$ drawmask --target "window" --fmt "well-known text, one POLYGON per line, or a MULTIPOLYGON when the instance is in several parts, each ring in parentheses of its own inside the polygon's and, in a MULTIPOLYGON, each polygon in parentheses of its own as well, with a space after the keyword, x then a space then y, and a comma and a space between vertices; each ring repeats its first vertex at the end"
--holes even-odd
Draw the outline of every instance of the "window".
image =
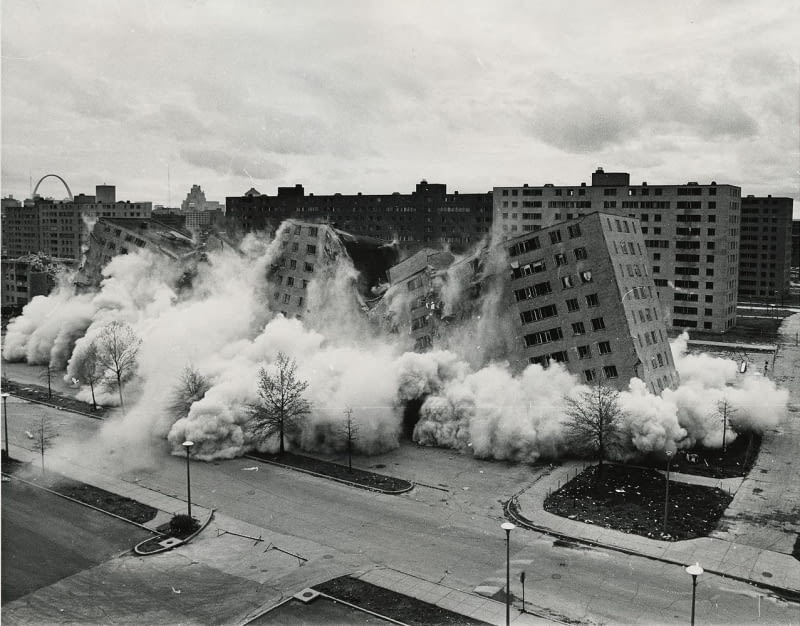
POLYGON ((292 286, 294 285, 294 277, 290 276, 288 276, 286 281, 286 285, 291 287, 292 286))
POLYGON ((596 294, 590 294, 586 296, 586 300, 588 308, 589 307, 595 307, 599 306, 599 301, 598 294, 594 293, 596 294))
POLYGON ((316 254, 316 245, 314 245, 308 244, 306 250, 307 254, 316 254))
POLYGON ((605 329, 605 326, 603 317, 597 317, 599 318, 594 318, 591 320, 592 326, 594 331, 597 331, 605 329))
POLYGON ((314 270, 314 265, 311 263, 306 262, 305 264, 304 262, 304 271, 307 272, 313 272, 314 270))
POLYGON ((581 232, 579 224, 575 224, 573 225, 568 226, 568 233, 570 237, 571 238, 575 238, 581 236, 581 232))
POLYGON ((561 253, 556 253, 555 258, 556 266, 561 266, 567 264, 567 259, 565 254, 561 253))
POLYGON ((582 322, 574 322, 576 323, 572 323, 573 336, 574 335, 581 335, 585 334, 585 330, 584 323, 582 322))
POLYGON ((604 376, 607 378, 617 378, 618 376, 617 368, 613 364, 608 366, 604 366, 603 369, 604 376))
POLYGON ((565 276, 564 275, 561 279, 562 287, 566 289, 574 287, 574 277, 569 275, 565 276))
POLYGON ((580 276, 583 283, 587 283, 592 282, 592 272, 587 270, 587 271, 580 272, 580 276))
POLYGON ((291 269, 296 269, 297 265, 297 261, 293 259, 291 259, 289 263, 290 270, 291 269))
POLYGON ((526 311, 520 313, 521 320, 523 324, 531 323, 557 315, 557 311, 556 306, 551 304, 546 306, 526 311))
POLYGON ((588 345, 577 346, 579 359, 591 358, 592 354, 591 353, 591 347, 588 345))
POLYGON ((288 294, 284 294, 283 298, 283 302, 288 304, 290 301, 290 295, 288 294))
POLYGON ((313 237, 316 237, 318 233, 318 227, 309 227, 309 235, 313 237))
POLYGON ((560 327, 555 328, 534 333, 525 336, 526 347, 529 347, 543 344, 559 340, 563 338, 563 334, 560 327))
POLYGON ((515 290, 514 294, 517 302, 549 294, 552 290, 549 282, 545 280, 545 282, 521 289, 515 290))
POLYGON ((299 243, 297 242, 293 242, 292 245, 292 250, 293 252, 297 252, 299 249, 299 243))
POLYGON ((556 231, 551 231, 549 234, 551 242, 551 244, 555 244, 561 242, 562 240, 561 231, 559 230, 554 230, 556 231))
POLYGON ((579 304, 577 299, 568 299, 566 302, 569 313, 570 312, 578 311, 579 309, 579 304))
POLYGON ((602 355, 606 354, 610 354, 612 352, 610 342, 606 341, 603 341, 598 343, 599 353, 602 355))
POLYGON ((585 248, 583 247, 579 247, 574 250, 574 253, 576 260, 582 260, 587 259, 587 253, 585 248))
POLYGON ((593 369, 586 369, 588 370, 584 370, 583 374, 584 374, 585 381, 590 383, 594 381, 596 376, 595 377, 595 373, 593 369))

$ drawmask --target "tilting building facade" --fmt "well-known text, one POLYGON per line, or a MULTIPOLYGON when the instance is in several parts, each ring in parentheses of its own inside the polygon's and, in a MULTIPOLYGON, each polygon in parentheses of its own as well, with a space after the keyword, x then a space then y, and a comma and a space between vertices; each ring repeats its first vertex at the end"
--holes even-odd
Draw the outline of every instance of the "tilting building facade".
POLYGON ((424 249, 389 271, 391 284, 382 307, 375 308, 383 318, 413 338, 417 351, 445 346, 448 333, 474 319, 478 313, 491 316, 491 325, 506 332, 503 354, 493 356, 507 360, 517 372, 534 363, 546 368, 556 361, 587 383, 601 383, 625 389, 633 376, 642 380, 654 394, 679 383, 665 329, 666 311, 658 296, 639 220, 610 213, 595 212, 489 245, 459 260, 448 254, 424 249), (490 311, 482 306, 487 299, 495 303, 490 311))
POLYGON ((735 325, 739 267, 740 187, 728 185, 688 183, 681 185, 631 185, 629 173, 611 173, 598 169, 592 176, 592 185, 496 187, 494 191, 494 233, 497 238, 509 238, 596 211, 602 211, 640 220, 655 285, 661 299, 668 308, 666 323, 671 327, 723 332, 735 325))
POLYGON ((97 288, 102 280, 102 270, 115 256, 132 252, 139 249, 145 249, 179 263, 186 263, 189 270, 202 252, 189 232, 164 224, 153 218, 100 218, 94 225, 83 263, 73 282, 80 288, 97 288))
POLYGON ((280 251, 269 268, 267 278, 270 285, 269 297, 271 308, 287 317, 304 318, 309 311, 309 288, 314 279, 323 283, 332 279, 340 261, 347 258, 358 272, 358 277, 354 279, 352 294, 363 308, 367 308, 367 301, 376 297, 372 290, 380 284, 387 282, 386 272, 398 259, 397 250, 384 242, 366 237, 359 237, 333 228, 329 225, 295 220, 286 220, 279 228, 276 236, 280 246, 280 251))

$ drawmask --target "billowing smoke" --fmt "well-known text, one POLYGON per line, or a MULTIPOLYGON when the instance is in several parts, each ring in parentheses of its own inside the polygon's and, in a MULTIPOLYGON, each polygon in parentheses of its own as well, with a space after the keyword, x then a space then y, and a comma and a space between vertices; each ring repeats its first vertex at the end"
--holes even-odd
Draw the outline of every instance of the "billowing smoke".
MULTIPOLYGON (((95 293, 76 295, 63 283, 49 296, 35 298, 8 327, 4 357, 66 369, 65 379, 76 378, 89 345, 110 321, 127 323, 142 340, 137 377, 125 388, 127 410, 108 420, 99 436, 103 446, 129 450, 140 459, 156 458, 163 448, 179 454, 182 441, 193 440, 198 459, 233 458, 254 449, 277 450, 277 440, 257 441, 251 429, 251 406, 257 402, 257 372, 283 352, 297 361, 299 378, 307 381, 312 410, 290 447, 323 452, 342 450, 345 444, 342 428, 348 410, 357 429, 356 450, 368 454, 396 448, 402 435, 404 411, 410 402, 421 407, 412 437, 421 444, 450 447, 482 457, 527 462, 571 453, 564 426, 565 399, 585 388, 557 363, 546 370, 535 364, 516 374, 502 358, 502 342, 507 333, 496 324, 500 295, 492 290, 476 293, 468 261, 442 276, 446 309, 441 319, 463 314, 467 321, 435 350, 424 353, 408 352, 408 336, 369 324, 352 287, 356 272, 345 256, 310 283, 307 292, 309 313, 303 320, 289 319, 270 308, 268 276, 280 253, 279 234, 273 242, 249 235, 236 250, 228 245, 198 264, 190 287, 181 284, 182 268, 146 251, 115 257, 103 271, 103 282, 95 293), (168 411, 169 399, 187 363, 208 381, 208 391, 181 417, 168 411)), ((740 375, 735 362, 687 352, 686 336, 672 344, 682 386, 655 397, 638 378, 620 394, 628 456, 654 451, 689 448, 696 443, 721 446, 722 422, 715 410, 722 399, 737 409, 730 417, 731 428, 763 430, 783 419, 789 394, 758 374, 740 375)), ((101 402, 112 403, 116 394, 105 392, 101 402)), ((387 293, 388 309, 392 307, 391 288, 387 293)), ((79 395, 88 399, 87 387, 79 395)), ((492 259, 482 259, 491 269, 492 259)))

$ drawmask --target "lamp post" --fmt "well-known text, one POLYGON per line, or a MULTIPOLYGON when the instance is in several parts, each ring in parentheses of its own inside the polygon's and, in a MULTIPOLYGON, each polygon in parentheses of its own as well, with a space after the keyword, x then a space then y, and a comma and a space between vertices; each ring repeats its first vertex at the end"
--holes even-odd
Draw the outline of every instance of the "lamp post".
POLYGON ((694 626, 695 622, 695 605, 696 593, 697 577, 703 573, 703 569, 696 561, 696 563, 685 568, 686 572, 692 576, 692 597, 691 620, 691 625, 694 626))
POLYGON ((500 527, 506 532, 506 546, 507 550, 506 569, 506 626, 510 626, 510 606, 511 602, 510 581, 510 533, 515 527, 515 525, 509 522, 504 522, 500 527))
POLYGON ((667 457, 666 474, 665 498, 663 531, 665 534, 667 529, 668 515, 669 489, 669 479, 670 463, 672 456, 673 452, 669 450, 665 452, 667 457))
POLYGON ((4 436, 4 445, 3 454, 4 458, 9 459, 9 443, 8 439, 7 416, 6 402, 10 394, 5 392, 1 394, 3 405, 3 414, 4 436))
POLYGON ((186 451, 186 460, 187 482, 187 493, 188 511, 188 515, 191 519, 192 516, 191 509, 191 499, 190 476, 190 452, 193 445, 194 445, 192 441, 187 440, 182 444, 186 451))

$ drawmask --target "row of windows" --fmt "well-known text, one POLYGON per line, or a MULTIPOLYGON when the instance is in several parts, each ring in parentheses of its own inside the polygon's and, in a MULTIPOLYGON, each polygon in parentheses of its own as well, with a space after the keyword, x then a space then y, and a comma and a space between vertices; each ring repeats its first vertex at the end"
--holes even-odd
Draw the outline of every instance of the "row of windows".
MULTIPOLYGON (((560 326, 553 328, 528 334, 524 336, 525 344, 528 347, 544 344, 563 339, 563 332, 560 326)), ((592 330, 596 332, 601 331, 605 329, 604 317, 599 317, 591 319, 592 330)), ((585 334, 586 330, 583 322, 577 322, 572 324, 573 335, 580 335, 585 334)))

